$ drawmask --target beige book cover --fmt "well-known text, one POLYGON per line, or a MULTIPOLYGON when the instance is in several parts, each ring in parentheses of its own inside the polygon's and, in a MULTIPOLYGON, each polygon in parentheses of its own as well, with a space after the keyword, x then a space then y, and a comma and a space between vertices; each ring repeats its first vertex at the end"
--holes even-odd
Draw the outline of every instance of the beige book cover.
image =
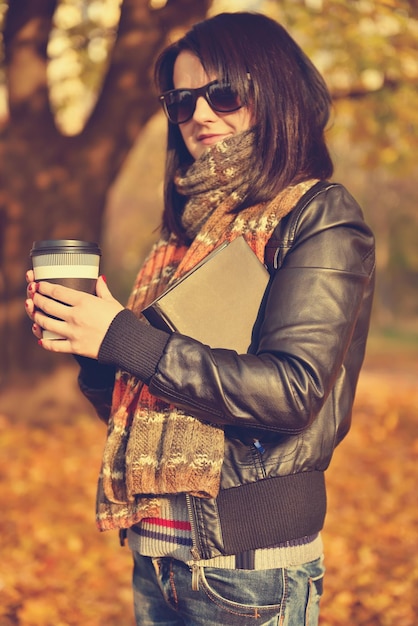
POLYGON ((269 279, 269 273, 241 235, 230 243, 226 242, 217 248, 192 270, 176 282, 153 302, 143 310, 143 314, 154 327, 190 336, 213 348, 235 349, 238 353, 246 353, 250 345, 252 332, 269 279))

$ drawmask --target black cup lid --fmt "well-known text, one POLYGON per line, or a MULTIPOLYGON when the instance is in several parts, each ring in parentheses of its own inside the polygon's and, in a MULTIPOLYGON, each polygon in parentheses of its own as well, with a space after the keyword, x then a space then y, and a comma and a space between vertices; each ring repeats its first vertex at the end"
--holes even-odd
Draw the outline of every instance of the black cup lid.
POLYGON ((36 255, 59 253, 80 253, 101 255, 101 250, 97 243, 73 239, 60 239, 56 240, 48 240, 34 241, 30 254, 31 256, 36 255))

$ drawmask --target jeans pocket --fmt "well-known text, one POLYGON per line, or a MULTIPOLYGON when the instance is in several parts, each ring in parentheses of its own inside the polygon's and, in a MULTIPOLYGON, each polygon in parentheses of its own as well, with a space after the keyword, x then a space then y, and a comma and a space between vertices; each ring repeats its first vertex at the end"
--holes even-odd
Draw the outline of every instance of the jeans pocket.
POLYGON ((283 626, 317 626, 319 619, 320 600, 323 592, 323 581, 325 569, 323 565, 323 558, 321 557, 313 561, 297 567, 286 568, 287 599, 286 604, 286 613, 283 626))
POLYGON ((308 585, 308 594, 306 610, 305 621, 305 626, 317 626, 319 619, 319 612, 320 600, 323 593, 323 582, 324 576, 323 574, 318 577, 314 578, 309 578, 308 585))
POLYGON ((278 624, 283 610, 283 606, 285 598, 285 578, 283 569, 257 570, 233 570, 204 567, 200 569, 200 586, 207 596, 216 607, 216 612, 218 616, 216 623, 236 624, 241 626, 245 623, 262 624, 276 616, 278 624), (235 616, 237 622, 233 621, 235 616), (246 622, 241 621, 246 618, 246 622))

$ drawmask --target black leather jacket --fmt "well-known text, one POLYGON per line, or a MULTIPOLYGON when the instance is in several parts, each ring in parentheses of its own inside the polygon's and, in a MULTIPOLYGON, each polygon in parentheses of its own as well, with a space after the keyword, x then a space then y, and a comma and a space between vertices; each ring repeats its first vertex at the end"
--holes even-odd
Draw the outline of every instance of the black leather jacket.
POLYGON ((355 200, 340 184, 318 183, 278 225, 266 249, 266 263, 273 266, 268 296, 261 310, 250 352, 241 356, 230 350, 212 349, 177 333, 170 336, 148 383, 153 394, 182 408, 203 420, 224 426, 226 438, 220 495, 215 499, 188 498, 194 538, 194 557, 207 559, 221 554, 234 554, 315 534, 322 528, 326 509, 326 497, 324 475, 336 446, 349 430, 355 390, 364 354, 369 325, 374 283, 374 239, 355 200))

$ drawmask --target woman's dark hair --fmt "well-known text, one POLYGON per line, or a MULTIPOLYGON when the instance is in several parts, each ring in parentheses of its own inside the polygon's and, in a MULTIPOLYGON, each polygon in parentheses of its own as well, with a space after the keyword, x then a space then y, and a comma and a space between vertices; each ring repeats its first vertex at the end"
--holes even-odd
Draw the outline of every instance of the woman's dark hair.
MULTIPOLYGON (((155 71, 156 84, 161 92, 174 88, 173 81, 174 64, 179 53, 186 50, 196 55, 207 73, 229 82, 240 95, 241 101, 250 103, 255 121, 255 147, 248 170, 252 172, 248 193, 237 210, 271 199, 287 186, 311 178, 328 179, 334 170, 324 137, 325 128, 329 118, 331 99, 323 78, 302 50, 279 23, 261 14, 248 12, 219 14, 195 25, 179 40, 164 50, 157 61, 155 71)), ((169 124, 165 181, 165 207, 162 225, 181 236, 179 220, 185 199, 176 192, 173 176, 179 167, 191 162, 191 157, 184 144, 178 126, 169 124)))

